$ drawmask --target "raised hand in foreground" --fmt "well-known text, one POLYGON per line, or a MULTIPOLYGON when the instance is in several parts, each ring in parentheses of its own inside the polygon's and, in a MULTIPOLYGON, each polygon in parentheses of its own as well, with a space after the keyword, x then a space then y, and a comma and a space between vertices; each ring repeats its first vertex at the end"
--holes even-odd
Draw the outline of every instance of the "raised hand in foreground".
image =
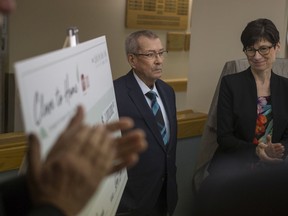
POLYGON ((132 130, 126 133, 120 138, 114 138, 112 132, 119 130, 127 130, 133 127, 133 121, 128 118, 124 118, 116 122, 106 125, 101 125, 94 127, 88 126, 83 123, 84 115, 83 107, 79 107, 75 115, 68 126, 61 134, 44 161, 41 161, 39 141, 35 135, 30 135, 29 139, 28 162, 28 176, 27 180, 32 199, 35 205, 47 204, 52 205, 59 209, 66 215, 75 215, 79 213, 97 189, 100 183, 106 175, 119 170, 127 166, 132 166, 137 162, 139 153, 145 150, 147 144, 145 138, 144 132, 140 130, 132 130))

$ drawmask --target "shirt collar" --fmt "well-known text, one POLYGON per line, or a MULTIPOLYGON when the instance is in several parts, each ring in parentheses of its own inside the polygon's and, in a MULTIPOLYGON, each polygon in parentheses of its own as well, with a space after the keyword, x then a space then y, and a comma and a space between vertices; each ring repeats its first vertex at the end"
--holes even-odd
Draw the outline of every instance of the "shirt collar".
POLYGON ((149 88, 137 75, 133 70, 133 74, 142 91, 144 95, 148 92, 152 90, 152 91, 156 92, 157 97, 159 94, 155 84, 154 85, 152 89, 149 88))

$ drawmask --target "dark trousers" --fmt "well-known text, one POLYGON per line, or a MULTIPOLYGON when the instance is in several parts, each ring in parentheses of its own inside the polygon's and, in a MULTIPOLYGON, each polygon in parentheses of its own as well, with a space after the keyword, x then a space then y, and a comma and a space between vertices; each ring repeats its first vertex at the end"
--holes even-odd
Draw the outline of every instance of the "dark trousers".
MULTIPOLYGON (((141 216, 168 216, 167 209, 167 202, 166 191, 166 187, 165 189, 166 184, 162 184, 164 185, 161 191, 158 199, 155 205, 152 210, 148 213, 141 214, 141 216)), ((134 214, 136 213, 123 212, 121 213, 117 213, 116 216, 135 216, 139 216, 139 212, 137 215, 134 214)))
POLYGON ((166 188, 166 184, 163 184, 163 186, 160 194, 156 204, 150 213, 144 216, 165 216, 169 215, 167 213, 167 201, 166 188))

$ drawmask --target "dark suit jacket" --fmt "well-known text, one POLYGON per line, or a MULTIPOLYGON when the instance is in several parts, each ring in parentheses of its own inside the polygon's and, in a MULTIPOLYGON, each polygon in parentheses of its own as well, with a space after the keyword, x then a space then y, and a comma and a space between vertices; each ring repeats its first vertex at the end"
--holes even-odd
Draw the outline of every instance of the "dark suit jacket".
POLYGON ((25 215, 33 216, 65 216, 58 209, 53 206, 46 204, 35 206, 33 206, 31 201, 29 192, 28 190, 26 181, 24 175, 7 181, 0 184, 0 216, 27 216, 25 215))
POLYGON ((140 159, 136 166, 128 170, 128 180, 117 212, 131 212, 131 215, 135 215, 139 216, 148 212, 152 209, 155 204, 163 186, 166 187, 168 211, 172 214, 175 208, 177 201, 176 168, 175 161, 176 154, 177 132, 176 110, 175 101, 175 93, 171 87, 161 80, 156 80, 156 86, 164 105, 169 120, 170 128, 170 139, 166 147, 164 144, 156 122, 152 112, 134 76, 132 70, 127 74, 114 81, 114 85, 118 109, 119 116, 130 116, 135 122, 135 128, 142 128, 146 133, 146 137, 148 144, 148 149, 140 155, 140 159))
MULTIPOLYGON (((214 155, 209 168, 210 174, 217 170, 216 172, 228 170, 232 172, 245 171, 247 163, 257 160, 255 151, 256 145, 252 144, 255 133, 257 114, 257 93, 255 80, 250 68, 240 73, 224 76, 222 79, 220 87, 217 109, 217 140, 219 145, 214 155)), ((288 142, 288 79, 275 74, 272 72, 270 80, 270 85, 272 105, 273 121, 273 127, 272 142, 276 143, 280 142, 285 145, 286 152, 288 149, 287 140, 288 142)))

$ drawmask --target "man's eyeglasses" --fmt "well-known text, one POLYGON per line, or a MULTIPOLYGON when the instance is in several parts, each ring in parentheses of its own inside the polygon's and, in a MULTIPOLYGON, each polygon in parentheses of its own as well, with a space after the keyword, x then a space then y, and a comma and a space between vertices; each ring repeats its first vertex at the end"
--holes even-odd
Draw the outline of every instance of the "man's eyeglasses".
POLYGON ((164 58, 168 52, 169 51, 162 51, 158 52, 154 51, 155 52, 141 53, 132 53, 133 55, 138 56, 143 56, 148 59, 153 59, 157 58, 158 55, 160 58, 164 58))
POLYGON ((275 45, 270 45, 272 46, 261 46, 260 48, 256 49, 253 47, 248 47, 244 49, 243 50, 248 57, 254 57, 256 53, 257 50, 260 53, 258 54, 265 55, 269 54, 271 48, 275 47, 275 45))

